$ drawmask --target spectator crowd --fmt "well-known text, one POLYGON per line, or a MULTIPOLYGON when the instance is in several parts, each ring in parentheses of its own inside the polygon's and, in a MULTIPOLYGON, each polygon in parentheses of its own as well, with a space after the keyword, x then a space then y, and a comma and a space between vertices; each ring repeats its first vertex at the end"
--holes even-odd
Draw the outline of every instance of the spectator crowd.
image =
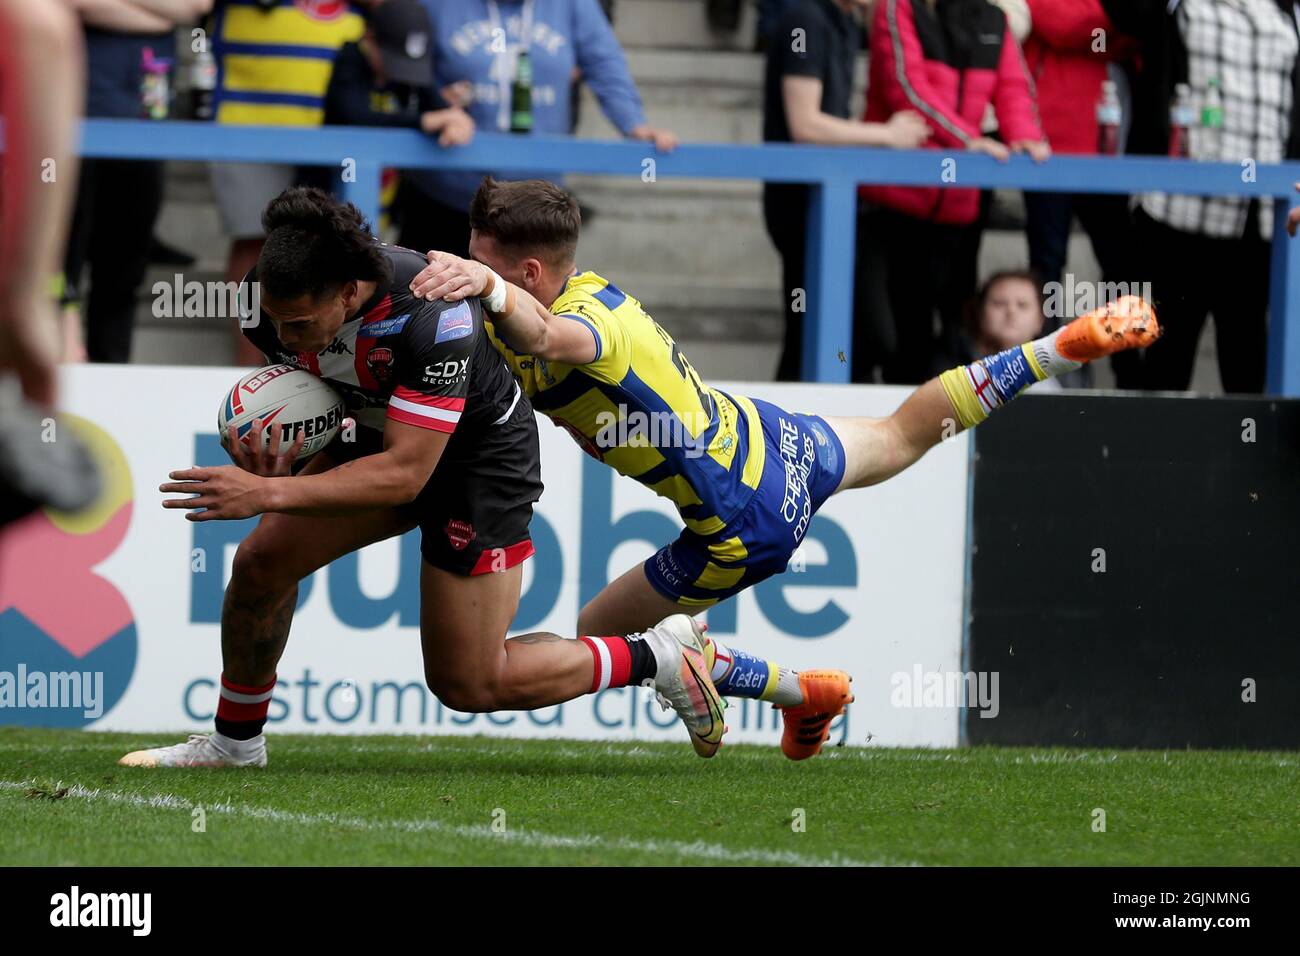
MULTIPOLYGON (((1054 155, 1147 154, 1204 161, 1272 163, 1300 157, 1297 8, 1290 0, 759 0, 757 48, 765 53, 762 137, 766 142, 929 150, 1049 163, 1054 155), (864 48, 869 68, 864 106, 855 110, 855 65, 864 48)), ((445 148, 468 143, 477 130, 568 135, 575 128, 580 86, 590 89, 605 116, 621 134, 667 152, 678 144, 674 132, 651 124, 612 26, 614 3, 581 0, 66 0, 83 19, 88 63, 87 114, 99 117, 166 116, 177 37, 192 36, 195 114, 221 125, 360 125, 420 129, 445 148)), ((980 279, 978 257, 993 205, 991 194, 970 188, 870 186, 868 174, 857 198, 852 380, 913 384, 1007 342, 1023 341, 1074 316, 1045 308, 1046 290, 1065 278, 1069 240, 1077 221, 1108 285, 1147 283, 1166 334, 1159 347, 1116 357, 1114 376, 1123 389, 1188 389, 1204 324, 1213 315, 1220 377, 1226 392, 1263 391, 1273 203, 1232 196, 1025 193, 1025 267, 980 279)), ((150 263, 187 261, 153 238, 164 192, 162 163, 90 159, 84 166, 65 263, 65 356, 112 362, 129 360, 136 292, 150 263)), ((499 171, 425 170, 385 171, 383 213, 403 246, 468 254, 468 202, 482 176, 499 171)), ((294 182, 337 185, 337 168, 213 163, 210 181, 229 245, 226 279, 242 279, 260 254, 265 203, 294 182)), ((763 220, 780 260, 785 333, 776 377, 800 378, 804 317, 818 291, 806 287, 809 189, 796 184, 768 184, 763 191, 763 220)), ((741 4, 701 0, 714 27, 735 28, 741 4)))

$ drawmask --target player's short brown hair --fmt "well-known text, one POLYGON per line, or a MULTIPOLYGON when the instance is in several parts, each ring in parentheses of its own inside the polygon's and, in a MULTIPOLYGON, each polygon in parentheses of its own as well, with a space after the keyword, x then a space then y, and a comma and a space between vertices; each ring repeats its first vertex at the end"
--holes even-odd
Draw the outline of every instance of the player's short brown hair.
POLYGON ((532 254, 556 265, 567 265, 575 259, 582 218, 576 200, 562 188, 546 180, 498 181, 487 175, 472 200, 469 213, 470 227, 478 233, 493 238, 498 244, 516 252, 532 254))

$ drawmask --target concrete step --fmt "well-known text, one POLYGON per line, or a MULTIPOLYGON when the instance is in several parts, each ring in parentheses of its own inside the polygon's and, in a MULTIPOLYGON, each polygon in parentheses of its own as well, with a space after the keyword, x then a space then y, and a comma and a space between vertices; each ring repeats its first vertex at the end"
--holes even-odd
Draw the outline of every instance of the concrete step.
POLYGON ((637 271, 602 271, 597 267, 599 273, 641 302, 648 313, 677 339, 738 341, 778 339, 782 333, 781 292, 778 284, 767 286, 740 283, 726 278, 712 278, 698 273, 676 274, 637 271))
POLYGON ((774 289, 772 276, 779 275, 779 261, 763 226, 758 183, 664 179, 652 183, 608 177, 571 177, 571 187, 593 214, 585 224, 580 251, 596 250, 603 267, 611 270, 728 277, 728 282, 774 289))
POLYGON ((185 272, 187 280, 192 272, 216 273, 219 279, 224 271, 228 253, 229 240, 223 233, 216 207, 210 203, 186 202, 165 202, 155 227, 155 234, 168 244, 188 253, 196 258, 196 264, 188 267, 162 267, 170 274, 178 271, 185 272))
POLYGON ((231 332, 225 328, 199 327, 187 324, 180 324, 169 326, 139 324, 133 338, 132 363, 141 364, 210 366, 229 366, 235 364, 235 341, 231 332))
POLYGON ((733 32, 718 32, 711 29, 706 18, 704 0, 616 0, 614 7, 614 26, 616 35, 626 50, 646 47, 685 48, 700 50, 748 50, 753 48, 757 18, 757 6, 748 0, 742 10, 738 29, 733 32))
POLYGON ((584 262, 599 262, 602 268, 621 272, 650 270, 663 275, 692 275, 704 277, 722 277, 739 286, 774 288, 779 274, 779 260, 765 232, 759 227, 744 229, 734 223, 714 225, 699 221, 687 227, 682 223, 638 219, 631 229, 627 221, 603 216, 596 219, 585 232, 580 249, 584 262), (696 231, 707 234, 707 239, 697 238, 696 231), (589 256, 587 250, 595 250, 595 259, 589 256))
POLYGON ((711 384, 724 381, 755 382, 773 381, 780 352, 780 340, 775 338, 761 341, 732 341, 677 338, 682 350, 704 381, 711 384))
MULTIPOLYGON (((737 91, 733 104, 693 103, 686 97, 668 99, 650 94, 650 89, 642 87, 646 121, 652 126, 672 130, 685 143, 759 143, 762 138, 762 118, 761 105, 751 102, 750 95, 737 91)), ((620 132, 604 117, 591 91, 584 88, 577 132, 578 138, 606 140, 622 138, 620 132)))
POLYGON ((625 51, 629 69, 639 86, 652 86, 661 91, 677 88, 698 99, 704 99, 732 90, 762 93, 765 66, 764 54, 741 51, 714 51, 704 55, 695 50, 675 48, 630 48, 625 51))
MULTIPOLYGON (((649 123, 675 130, 684 142, 756 143, 761 141, 765 59, 762 55, 739 52, 717 52, 704 56, 689 50, 628 50, 628 64, 643 101, 649 123)), ((577 136, 584 138, 617 138, 618 132, 606 121, 591 90, 584 87, 577 136)), ((858 56, 851 115, 860 115, 863 106, 866 81, 866 57, 858 56)))

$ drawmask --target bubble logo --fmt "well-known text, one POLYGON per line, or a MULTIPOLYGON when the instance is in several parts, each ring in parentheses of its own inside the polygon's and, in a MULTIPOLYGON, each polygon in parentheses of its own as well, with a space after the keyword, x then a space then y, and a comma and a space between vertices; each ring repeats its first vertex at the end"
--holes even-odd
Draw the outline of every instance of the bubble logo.
POLYGON ((79 727, 91 724, 118 703, 131 680, 139 648, 134 616, 122 593, 93 570, 123 542, 132 516, 132 482, 126 458, 119 446, 103 429, 78 416, 62 415, 58 427, 71 431, 87 445, 103 477, 103 491, 87 509, 73 514, 42 509, 0 531, 0 725, 79 727))

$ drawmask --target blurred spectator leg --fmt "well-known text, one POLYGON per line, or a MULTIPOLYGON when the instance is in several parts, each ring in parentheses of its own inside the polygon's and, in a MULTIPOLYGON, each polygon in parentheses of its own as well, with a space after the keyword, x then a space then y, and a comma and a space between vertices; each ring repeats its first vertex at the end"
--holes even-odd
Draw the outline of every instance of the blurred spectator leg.
POLYGON ((964 322, 967 304, 979 287, 978 264, 980 247, 993 200, 992 191, 985 190, 980 193, 979 213, 975 221, 967 225, 941 228, 950 233, 953 255, 946 257, 948 265, 945 280, 939 290, 938 303, 941 331, 937 354, 931 364, 931 375, 937 375, 957 365, 971 362, 976 357, 968 353, 964 333, 964 322))
POLYGON ((919 384, 926 379, 937 357, 937 343, 934 332, 935 313, 938 303, 939 291, 947 280, 947 258, 954 252, 953 235, 951 229, 882 209, 873 219, 877 240, 886 243, 890 310, 894 319, 897 348, 886 369, 885 382, 892 384, 919 384))
MULTIPOLYGON (((257 262, 264 240, 261 222, 262 213, 269 202, 294 184, 297 172, 295 167, 275 164, 241 164, 217 163, 210 167, 211 184, 224 231, 231 239, 225 278, 226 282, 241 282, 257 262)), ((232 328, 235 339, 236 363, 242 366, 261 366, 264 361, 263 355, 242 335, 236 323, 232 328)))
POLYGON ((164 181, 164 163, 140 161, 100 160, 89 237, 90 282, 88 294, 82 297, 86 304, 86 347, 90 361, 124 363, 130 360, 132 338, 138 290, 148 266, 154 225, 162 205, 164 181))
MULTIPOLYGON (((1073 210, 1083 228, 1088 235, 1095 255, 1100 265, 1104 281, 1111 283, 1125 283, 1131 293, 1137 294, 1147 277, 1136 267, 1141 260, 1133 243, 1133 222, 1127 195, 1098 194, 1080 194, 1072 198, 1073 210)), ((1139 349, 1113 354, 1109 360, 1119 389, 1138 389, 1142 387, 1144 355, 1139 349)))
POLYGON ((776 372, 776 381, 798 382, 802 380, 802 346, 803 324, 808 304, 805 281, 807 244, 806 188, 798 185, 770 184, 764 188, 764 217, 768 234, 782 260, 782 310, 784 317, 783 344, 776 372))
POLYGON ((80 354, 70 358, 85 362, 84 299, 83 290, 86 286, 85 271, 89 254, 89 246, 100 164, 102 160, 88 159, 82 161, 79 174, 78 191, 64 258, 65 302, 63 307, 65 323, 75 322, 77 326, 77 341, 80 345, 80 354))
POLYGON ((463 258, 469 256, 468 247, 470 231, 468 212, 451 208, 434 199, 407 179, 403 178, 397 203, 400 223, 398 245, 423 254, 432 250, 447 252, 463 258))
MULTIPOLYGON (((1026 224, 1031 269, 1041 280, 1045 301, 1048 296, 1047 284, 1061 282, 1068 257, 1068 248, 1073 219, 1078 211, 1077 201, 1079 197, 1061 193, 1025 192, 1026 224)), ((1060 376, 1063 387, 1080 388, 1091 386, 1091 370, 1085 365, 1082 369, 1060 376)), ((1071 306, 1070 313, 1063 315, 1045 315, 1044 335, 1075 317, 1071 306)))
POLYGON ((1189 387, 1194 367, 1198 342, 1209 311, 1209 288, 1219 281, 1235 284, 1234 277, 1215 275, 1227 265, 1205 255, 1205 243, 1201 237, 1174 229, 1153 219, 1140 209, 1134 214, 1135 247, 1143 251, 1144 273, 1150 277, 1155 308, 1164 333, 1160 341, 1148 350, 1145 360, 1142 387, 1151 390, 1183 391, 1189 387))
POLYGON ((851 380, 856 383, 872 383, 877 381, 877 368, 883 374, 897 348, 895 325, 889 294, 889 271, 888 238, 879 227, 879 216, 872 206, 860 202, 855 250, 853 346, 853 363, 851 380))
POLYGON ((741 14, 741 0, 705 0, 707 22, 711 29, 722 32, 734 32, 739 26, 741 14))
POLYGON ((807 295, 800 296, 804 309, 796 309, 798 290, 805 290, 805 277, 806 267, 804 259, 805 250, 802 243, 790 243, 783 254, 782 287, 785 318, 781 352, 776 373, 776 382, 802 382, 803 332, 807 306, 807 295))
POLYGON ((1208 292, 1214 320, 1219 371, 1224 391, 1231 394, 1258 394, 1264 391, 1266 376, 1267 330, 1270 264, 1270 244, 1259 235, 1257 202, 1252 204, 1242 239, 1205 239, 1206 244, 1213 243, 1212 260, 1205 263, 1206 273, 1216 278, 1208 292))
MULTIPOLYGON (((240 283, 257 264, 264 241, 262 237, 231 240, 224 281, 240 283)), ((262 354, 240 331, 237 325, 234 330, 236 335, 236 364, 242 366, 261 366, 265 360, 262 354)))
MULTIPOLYGON (((1069 194, 1060 193, 1028 192, 1024 193, 1026 213, 1026 228, 1029 251, 1030 267, 1043 283, 1060 282, 1068 253, 1068 243, 1073 211, 1069 194)), ((1061 316, 1047 316, 1044 331, 1049 331, 1061 325, 1061 316)))
POLYGON ((186 268, 193 266, 197 261, 195 256, 187 251, 171 245, 155 235, 151 239, 151 244, 149 260, 152 265, 168 266, 186 268))

